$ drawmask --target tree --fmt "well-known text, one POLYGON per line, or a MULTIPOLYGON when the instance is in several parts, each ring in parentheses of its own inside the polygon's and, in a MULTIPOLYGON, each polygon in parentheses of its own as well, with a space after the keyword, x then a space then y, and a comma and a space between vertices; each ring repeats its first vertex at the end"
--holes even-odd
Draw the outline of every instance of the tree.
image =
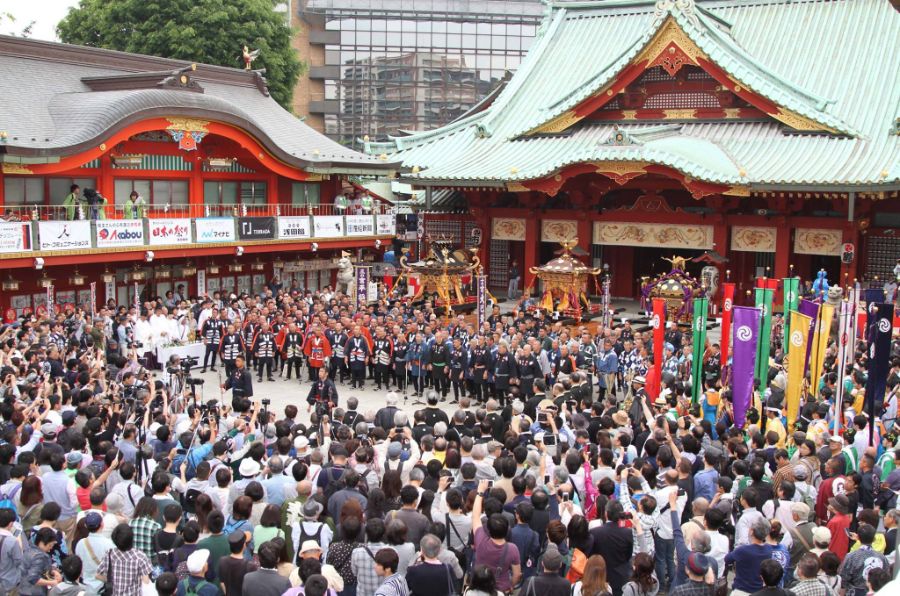
POLYGON ((291 30, 284 21, 284 16, 274 11, 274 0, 103 0, 81 0, 57 26, 57 32, 62 42, 225 66, 242 67, 241 50, 244 45, 261 51, 252 68, 264 68, 272 97, 290 111, 293 88, 304 67, 291 45, 291 30))

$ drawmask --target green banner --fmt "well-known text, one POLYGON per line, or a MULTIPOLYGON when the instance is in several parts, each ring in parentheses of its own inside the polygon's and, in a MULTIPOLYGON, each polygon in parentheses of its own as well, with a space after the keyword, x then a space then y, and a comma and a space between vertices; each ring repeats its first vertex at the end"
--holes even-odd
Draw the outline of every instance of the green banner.
POLYGON ((760 393, 764 390, 767 385, 767 380, 771 342, 771 331, 773 296, 773 290, 768 288, 761 288, 759 287, 755 289, 755 306, 762 309, 762 316, 760 322, 760 332, 759 336, 755 379, 760 382, 760 393))
POLYGON ((702 358, 705 350, 708 308, 708 298, 707 297, 693 299, 693 324, 692 377, 692 404, 696 405, 703 390, 703 362, 702 358))
POLYGON ((790 342, 788 338, 790 338, 791 320, 791 313, 797 310, 799 303, 799 286, 800 280, 796 277, 790 278, 783 278, 783 307, 784 319, 783 350, 786 357, 790 351, 790 342))

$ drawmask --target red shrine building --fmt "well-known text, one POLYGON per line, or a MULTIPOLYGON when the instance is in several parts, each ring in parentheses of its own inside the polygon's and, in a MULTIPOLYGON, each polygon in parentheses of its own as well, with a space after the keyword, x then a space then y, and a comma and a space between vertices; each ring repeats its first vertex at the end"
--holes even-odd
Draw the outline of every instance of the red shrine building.
POLYGON ((900 68, 900 14, 885 0, 548 0, 546 15, 527 57, 509 81, 460 119, 439 129, 367 144, 370 155, 386 152, 403 163, 402 180, 425 191, 425 210, 439 211, 438 203, 455 204, 457 212, 429 214, 425 232, 466 243, 476 227, 485 234, 480 253, 493 289, 506 289, 510 260, 516 258, 525 289, 535 284, 529 269, 552 259, 561 241, 576 239, 593 266, 608 266, 613 296, 638 297, 640 278, 669 270, 662 257, 708 257, 689 266, 698 270, 711 260, 719 269, 721 282, 729 276, 742 296, 759 276, 812 278, 823 268, 833 284, 890 276, 900 254, 900 68))
POLYGON ((0 258, 2 289, 0 304, 6 317, 42 307, 50 284, 54 287, 56 307, 90 301, 90 282, 96 282, 96 302, 131 303, 135 293, 163 296, 182 285, 182 296, 222 291, 223 295, 260 288, 276 274, 284 284, 314 289, 334 283, 335 259, 344 250, 374 247, 395 238, 395 218, 390 205, 355 192, 349 176, 390 176, 395 166, 384 156, 370 156, 351 151, 314 131, 270 98, 262 73, 90 48, 0 36, 0 65, 2 69, 0 117, 0 258), (82 189, 77 206, 66 199, 75 183, 82 189), (139 208, 127 204, 133 191, 143 199, 139 208))

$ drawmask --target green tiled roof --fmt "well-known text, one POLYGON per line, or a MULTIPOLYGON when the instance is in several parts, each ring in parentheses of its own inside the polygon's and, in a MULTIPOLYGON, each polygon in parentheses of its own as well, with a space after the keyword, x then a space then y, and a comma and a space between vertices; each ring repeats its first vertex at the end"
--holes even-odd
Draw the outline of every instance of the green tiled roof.
MULTIPOLYGON (((693 11, 686 13, 674 6, 657 15, 655 2, 636 0, 576 1, 555 0, 526 59, 489 108, 433 131, 393 139, 393 153, 407 167, 420 169, 404 178, 423 183, 498 185, 543 177, 569 164, 587 161, 632 160, 667 165, 697 179, 725 184, 835 187, 860 186, 888 188, 900 185, 900 136, 891 129, 900 112, 900 15, 884 0, 698 0, 693 11), (582 121, 559 135, 525 134, 561 115, 608 84, 643 50, 666 18, 674 19, 682 30, 719 68, 759 95, 838 134, 797 133, 778 121, 691 121, 666 134, 635 144, 619 146, 606 144, 615 129, 613 123, 582 121)), ((620 127, 638 137, 656 124, 634 123, 620 127)))

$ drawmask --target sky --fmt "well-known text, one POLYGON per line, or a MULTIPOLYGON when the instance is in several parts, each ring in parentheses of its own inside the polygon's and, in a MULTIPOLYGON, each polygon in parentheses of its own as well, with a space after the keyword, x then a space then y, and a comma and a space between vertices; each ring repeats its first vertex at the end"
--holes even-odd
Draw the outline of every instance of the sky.
POLYGON ((30 22, 35 21, 30 38, 51 41, 58 41, 55 31, 57 23, 66 16, 69 8, 77 5, 79 0, 0 0, 0 13, 11 13, 17 21, 11 24, 5 18, 0 24, 0 33, 7 34, 13 32, 17 33, 30 22))

